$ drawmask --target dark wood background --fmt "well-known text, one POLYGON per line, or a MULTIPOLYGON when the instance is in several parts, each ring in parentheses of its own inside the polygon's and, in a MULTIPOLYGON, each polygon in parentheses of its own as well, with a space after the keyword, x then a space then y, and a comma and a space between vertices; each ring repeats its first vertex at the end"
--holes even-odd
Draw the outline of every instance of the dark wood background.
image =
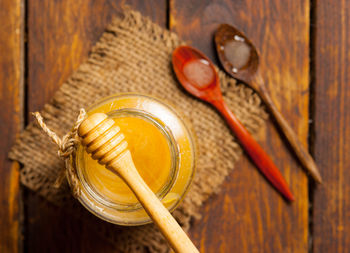
POLYGON ((295 130, 303 144, 308 146, 322 173, 325 184, 317 186, 305 174, 270 120, 257 136, 258 140, 271 156, 287 179, 296 198, 294 204, 288 204, 277 194, 244 155, 225 182, 220 193, 209 200, 202 208, 203 219, 192 226, 191 237, 202 252, 350 252, 350 158, 348 154, 350 149, 350 73, 348 66, 350 62, 350 1, 291 0, 287 1, 219 0, 153 0, 149 1, 135 0, 126 1, 106 0, 64 0, 56 1, 34 0, 0 0, 0 7, 0 124, 0 252, 115 252, 114 247, 83 222, 75 220, 26 189, 19 186, 19 164, 7 161, 7 153, 17 135, 31 119, 28 113, 40 109, 74 70, 87 58, 90 48, 98 39, 109 22, 120 10, 122 4, 126 3, 146 15, 163 27, 176 32, 187 41, 207 54, 217 63, 212 40, 213 32, 220 23, 228 23, 236 26, 249 36, 261 53, 261 65, 264 78, 274 101, 295 130))

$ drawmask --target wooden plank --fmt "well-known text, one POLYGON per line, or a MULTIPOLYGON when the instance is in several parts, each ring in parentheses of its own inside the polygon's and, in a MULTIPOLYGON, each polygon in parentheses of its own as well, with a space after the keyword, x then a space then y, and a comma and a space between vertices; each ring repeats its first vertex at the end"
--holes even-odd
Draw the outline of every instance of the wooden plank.
MULTIPOLYGON (((304 145, 307 145, 308 128, 309 72, 309 1, 279 1, 275 0, 263 1, 207 1, 194 0, 190 1, 172 0, 170 7, 170 26, 171 30, 178 32, 182 37, 204 52, 212 59, 216 60, 213 44, 213 33, 220 23, 229 23, 242 30, 253 42, 261 53, 261 69, 273 100, 294 129, 304 145)), ((302 170, 286 145, 280 138, 270 120, 265 128, 260 131, 257 139, 279 167, 289 184, 296 198, 293 204, 287 204, 272 188, 245 157, 237 164, 236 168, 224 184, 223 189, 219 195, 211 198, 202 210, 203 219, 195 224, 192 229, 192 236, 202 252, 308 252, 308 183, 306 175, 302 170)))
POLYGON ((66 0, 62 1, 48 1, 40 0, 38 1, 30 0, 28 6, 28 25, 29 29, 28 36, 29 63, 28 82, 28 103, 29 112, 40 110, 44 104, 50 100, 54 93, 58 88, 68 77, 87 57, 89 51, 99 38, 107 25, 115 15, 120 12, 122 4, 128 4, 151 18, 162 26, 166 25, 165 1, 158 1, 144 2, 140 0, 128 1, 122 1, 106 0, 100 1, 86 0, 70 1, 66 0))
POLYGON ((23 13, 21 0, 0 1, 0 22, 1 26, 0 33, 0 105, 1 108, 0 115, 1 122, 0 127, 0 148, 1 152, 0 157, 0 229, 0 252, 20 252, 20 214, 19 201, 20 197, 19 182, 19 168, 18 163, 11 162, 7 158, 7 154, 17 135, 23 126, 22 114, 23 86, 23 13))
MULTIPOLYGON (((42 108, 45 103, 49 101, 56 90, 81 63, 86 59, 93 44, 98 40, 106 26, 116 14, 120 12, 122 3, 131 6, 145 15, 149 16, 160 25, 165 26, 166 22, 166 0, 158 1, 154 0, 145 2, 140 0, 127 1, 103 0, 105 1, 81 0, 74 1, 64 0, 58 1, 28 0, 28 60, 29 64, 28 77, 28 113, 42 108)), ((58 210, 33 193, 28 192, 27 201, 27 242, 26 251, 31 252, 115 252, 114 246, 106 242, 101 238, 83 221, 78 221, 70 217, 66 217, 64 212, 58 210)))
POLYGON ((315 18, 315 38, 314 45, 315 79, 314 87, 315 92, 314 99, 314 152, 316 161, 322 170, 324 184, 315 190, 313 209, 313 252, 350 252, 350 170, 350 158, 349 154, 350 146, 350 85, 350 75, 349 71, 350 57, 350 19, 349 15, 350 7, 350 1, 316 1, 315 18))

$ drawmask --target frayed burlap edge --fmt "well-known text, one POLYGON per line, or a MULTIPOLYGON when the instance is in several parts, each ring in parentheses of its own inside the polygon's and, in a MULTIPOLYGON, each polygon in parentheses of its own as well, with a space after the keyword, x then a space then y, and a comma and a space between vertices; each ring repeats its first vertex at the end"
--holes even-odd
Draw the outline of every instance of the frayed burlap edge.
MULTIPOLYGON (((150 94, 167 101, 176 106, 191 123, 198 140, 198 154, 197 171, 190 189, 182 203, 173 214, 176 218, 187 231, 192 217, 200 218, 200 208, 210 195, 218 191, 225 178, 233 168, 241 153, 241 149, 223 120, 211 107, 189 96, 180 89, 171 68, 171 54, 175 47, 183 43, 177 35, 161 28, 137 12, 128 9, 124 12, 124 17, 115 19, 92 50, 87 62, 83 63, 79 68, 58 90, 50 103, 45 105, 41 113, 48 126, 61 136, 68 132, 74 123, 80 108, 86 108, 93 102, 103 97, 122 92, 137 92, 150 94)), ((21 171, 21 183, 57 205, 64 206, 68 209, 74 209, 75 214, 80 207, 70 196, 67 184, 56 190, 53 185, 64 164, 57 157, 57 149, 41 131, 35 123, 31 123, 21 135, 10 153, 10 158, 18 161, 24 165, 21 171)), ((127 228, 101 222, 95 224, 95 229, 115 244, 117 248, 123 252, 143 252, 146 247, 151 252, 165 252, 169 249, 158 231, 153 225, 127 228)), ((262 108, 258 96, 249 89, 242 85, 238 84, 219 70, 219 76, 225 99, 228 105, 250 132, 256 133, 266 118, 266 114, 262 108)))

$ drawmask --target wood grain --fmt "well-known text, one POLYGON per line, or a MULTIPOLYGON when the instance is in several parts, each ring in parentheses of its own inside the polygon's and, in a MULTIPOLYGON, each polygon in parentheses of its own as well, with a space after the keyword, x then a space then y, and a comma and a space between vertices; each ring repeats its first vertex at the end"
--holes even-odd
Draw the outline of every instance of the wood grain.
MULTIPOLYGON (((221 23, 228 23, 236 26, 248 35, 261 52, 264 77, 274 101, 302 140, 306 144, 308 127, 309 69, 308 65, 309 21, 309 1, 287 1, 267 0, 262 2, 247 0, 231 1, 169 0, 171 13, 169 23, 172 29, 215 60, 212 37, 214 29, 221 23)), ((313 52, 315 65, 315 138, 314 142, 315 158, 325 179, 324 185, 317 188, 313 204, 312 239, 314 252, 350 252, 350 202, 349 172, 350 162, 348 154, 350 135, 348 127, 350 122, 349 103, 350 90, 348 86, 349 76, 347 69, 349 62, 349 3, 345 1, 326 1, 313 1, 316 12, 316 39, 313 52)), ((307 252, 308 226, 307 179, 277 134, 272 124, 268 123, 256 137, 280 168, 290 185, 298 201, 290 206, 281 200, 278 194, 273 190, 245 157, 236 165, 236 169, 227 179, 220 194, 211 198, 203 208, 203 219, 193 225, 192 234, 203 252, 307 252)), ((163 26, 167 23, 166 16, 166 1, 114 1, 110 0, 44 1, 28 0, 28 109, 27 113, 41 108, 52 96, 57 89, 87 56, 90 48, 98 39, 106 25, 119 10, 122 3, 131 5, 163 26)), ((20 251, 18 193, 19 193, 17 164, 9 162, 6 158, 7 152, 22 125, 23 59, 23 0, 0 1, 0 19, 2 27, 0 34, 0 104, 3 109, 0 113, 0 135, 3 139, 0 143, 0 201, 2 205, 0 212, 0 252, 16 252, 20 251)), ((26 212, 26 252, 114 252, 114 247, 101 238, 85 223, 65 216, 65 212, 57 209, 32 193, 28 191, 25 202, 26 212)))
POLYGON ((29 56, 28 61, 29 65, 28 78, 28 100, 29 112, 40 110, 44 104, 48 102, 58 88, 68 77, 87 57, 90 49, 98 40, 105 28, 112 18, 120 13, 122 4, 126 4, 146 15, 151 17, 154 21, 165 27, 166 20, 165 8, 165 1, 153 1, 145 3, 144 1, 124 1, 102 0, 100 1, 86 0, 71 1, 67 0, 59 1, 29 0, 28 7, 28 44, 29 56))
MULTIPOLYGON (((292 1, 284 2, 272 0, 262 2, 245 0, 239 1, 191 1, 173 0, 171 3, 170 28, 180 34, 183 38, 208 55, 211 59, 216 60, 213 43, 213 33, 220 23, 228 23, 242 30, 253 42, 261 53, 261 69, 273 101, 289 122, 305 146, 307 146, 308 125, 309 75, 309 3, 305 1, 292 1)), ((308 252, 308 184, 307 177, 277 133, 270 121, 266 127, 259 132, 257 139, 271 156, 286 178, 296 198, 296 202, 290 205, 285 202, 263 178, 246 158, 242 159, 236 166, 236 170, 232 173, 224 184, 222 192, 217 196, 211 198, 203 209, 203 220, 195 223, 192 229, 192 234, 200 248, 200 252, 308 252)))
POLYGON ((0 201, 1 205, 0 212, 0 252, 19 252, 21 239, 20 236, 20 218, 19 197, 20 193, 19 188, 19 164, 7 160, 7 154, 14 141, 15 138, 23 126, 22 116, 23 82, 23 13, 21 0, 16 0, 12 1, 0 1, 0 22, 1 26, 0 33, 0 117, 0 151, 0 201))
MULTIPOLYGON (((138 0, 126 1, 104 0, 99 1, 83 0, 72 1, 68 0, 53 1, 35 0, 28 0, 28 109, 28 113, 42 108, 45 103, 49 101, 53 94, 75 69, 86 59, 93 44, 98 40, 106 26, 112 18, 120 13, 122 4, 126 4, 146 15, 162 26, 166 25, 166 1, 144 1, 138 0)), ((31 252, 115 252, 115 248, 97 235, 96 231, 93 231, 90 223, 96 222, 96 218, 90 215, 86 222, 78 221, 71 217, 67 217, 65 212, 58 210, 31 192, 28 192, 26 201, 27 211, 27 240, 26 251, 31 252)))
POLYGON ((315 192, 313 208, 313 252, 350 252, 350 158, 349 154, 350 150, 350 78, 349 66, 350 62, 350 19, 349 15, 350 1, 329 1, 317 1, 317 7, 315 11, 315 29, 314 54, 315 77, 314 88, 315 92, 314 99, 314 151, 316 162, 320 165, 324 179, 324 184, 318 187, 315 192))

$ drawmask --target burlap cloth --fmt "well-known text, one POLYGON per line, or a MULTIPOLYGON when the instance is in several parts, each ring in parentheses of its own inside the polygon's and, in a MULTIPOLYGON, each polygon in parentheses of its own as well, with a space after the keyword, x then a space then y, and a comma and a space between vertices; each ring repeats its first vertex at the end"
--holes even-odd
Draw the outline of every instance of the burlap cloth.
MULTIPOLYGON (((123 18, 116 18, 108 27, 99 41, 94 47, 88 59, 61 87, 57 92, 50 103, 45 105, 41 113, 49 127, 61 136, 68 132, 75 121, 80 108, 86 108, 93 102, 106 96, 121 92, 137 92, 149 94, 170 102, 190 120, 198 141, 198 153, 197 170, 191 188, 182 203, 173 214, 185 230, 189 229, 191 218, 195 217, 199 218, 200 208, 203 203, 212 194, 218 191, 221 184, 232 169, 242 152, 239 145, 223 120, 214 109, 189 95, 181 89, 173 73, 171 63, 171 54, 176 47, 184 42, 175 34, 163 29, 138 13, 131 10, 125 10, 123 18)), ((23 165, 20 179, 22 184, 41 195, 58 206, 63 206, 67 209, 73 209, 76 215, 82 207, 71 196, 66 183, 58 189, 52 186, 64 164, 57 156, 57 148, 41 130, 36 123, 31 123, 21 135, 10 153, 10 158, 18 161, 23 165)), ((123 252, 166 252, 168 248, 161 235, 153 224, 136 227, 122 227, 102 222, 97 230, 104 234, 109 240, 113 241, 118 249, 123 252)), ((260 104, 260 98, 249 89, 242 85, 238 85, 235 81, 219 71, 222 90, 226 101, 232 110, 251 133, 255 134, 264 122, 266 114, 260 104)))

